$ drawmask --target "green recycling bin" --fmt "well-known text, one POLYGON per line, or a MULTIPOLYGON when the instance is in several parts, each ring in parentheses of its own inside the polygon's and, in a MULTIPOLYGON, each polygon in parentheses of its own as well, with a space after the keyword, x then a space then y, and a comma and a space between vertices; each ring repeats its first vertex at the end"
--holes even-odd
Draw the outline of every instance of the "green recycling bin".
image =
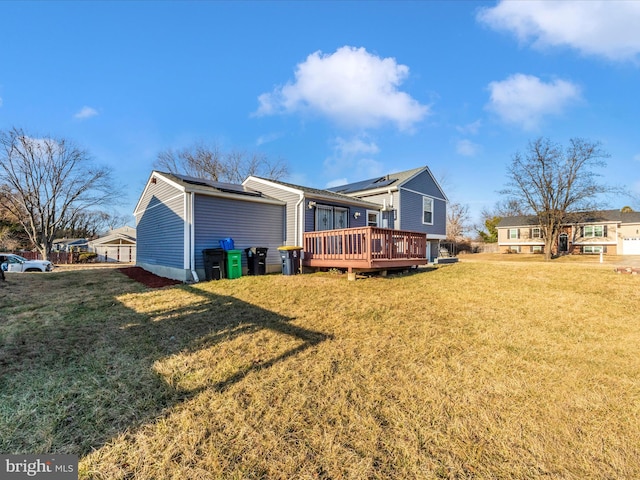
POLYGON ((226 262, 226 268, 227 278, 232 279, 240 278, 242 275, 242 254, 241 250, 225 250, 226 262))

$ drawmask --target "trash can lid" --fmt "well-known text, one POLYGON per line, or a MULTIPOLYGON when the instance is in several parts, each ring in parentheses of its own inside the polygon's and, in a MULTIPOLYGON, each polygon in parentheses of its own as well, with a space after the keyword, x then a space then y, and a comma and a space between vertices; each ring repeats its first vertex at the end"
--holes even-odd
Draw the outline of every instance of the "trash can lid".
POLYGON ((281 247, 277 247, 277 250, 289 251, 294 250, 302 250, 302 247, 296 246, 279 246, 281 247))

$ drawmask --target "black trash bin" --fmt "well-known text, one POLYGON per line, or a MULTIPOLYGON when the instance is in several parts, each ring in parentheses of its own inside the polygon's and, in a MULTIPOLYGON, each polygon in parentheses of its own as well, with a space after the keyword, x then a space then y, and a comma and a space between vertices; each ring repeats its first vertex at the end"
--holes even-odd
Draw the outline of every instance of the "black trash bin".
POLYGON ((253 247, 245 249, 247 257, 248 271, 248 275, 266 275, 266 259, 268 248, 264 247, 253 247))
POLYGON ((282 246, 278 248, 282 262, 282 273, 285 275, 294 275, 298 273, 300 269, 300 253, 303 247, 289 246, 282 246))
POLYGON ((221 248, 203 249, 203 256, 205 268, 205 276, 206 280, 218 280, 226 277, 225 264, 225 251, 221 248))

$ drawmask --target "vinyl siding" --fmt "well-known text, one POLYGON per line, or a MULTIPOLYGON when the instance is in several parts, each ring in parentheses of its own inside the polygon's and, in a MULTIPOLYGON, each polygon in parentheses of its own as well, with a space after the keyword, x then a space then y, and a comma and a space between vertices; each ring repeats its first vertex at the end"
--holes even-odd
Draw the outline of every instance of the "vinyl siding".
POLYGON ((284 239, 284 206, 262 203, 201 195, 196 195, 194 208, 195 238, 195 265, 199 273, 204 274, 204 265, 202 251, 208 248, 219 248, 219 240, 229 237, 233 239, 235 249, 243 250, 242 261, 244 268, 248 267, 244 249, 252 247, 268 247, 266 265, 280 265, 281 261, 276 247, 283 245, 284 239))
POLYGON ((446 235, 446 202, 426 195, 433 199, 433 225, 428 225, 423 223, 423 198, 425 195, 401 189, 400 196, 400 215, 398 229, 422 232, 433 235, 446 235))
POLYGON ((401 188, 417 191, 433 198, 438 199, 445 200, 443 193, 435 182, 428 171, 423 171, 412 179, 403 184, 401 188))
POLYGON ((297 237, 295 229, 295 212, 296 206, 300 199, 300 196, 291 192, 259 182, 249 179, 243 183, 247 186, 263 193, 264 195, 286 202, 286 212, 284 229, 286 229, 286 237, 283 243, 291 246, 295 245, 297 241, 297 237))
MULTIPOLYGON (((392 193, 385 192, 372 195, 360 196, 358 197, 362 199, 382 206, 386 205, 388 209, 392 204, 393 208, 398 208, 399 202, 399 195, 397 191, 390 192, 392 193)), ((387 228, 396 228, 397 224, 397 220, 394 218, 393 211, 381 211, 381 222, 380 227, 387 228), (388 220, 386 226, 384 220, 388 220)))
POLYGON ((137 244, 136 262, 141 264, 160 265, 180 269, 184 268, 184 193, 171 185, 158 178, 156 184, 149 183, 143 197, 139 203, 139 209, 136 214, 137 244))
MULTIPOLYGON (((305 198, 305 205, 310 200, 316 201, 317 205, 332 207, 346 208, 348 212, 348 224, 347 228, 363 227, 366 226, 366 208, 356 207, 350 205, 342 204, 338 202, 329 202, 325 200, 315 200, 312 198, 305 198), (355 211, 360 213, 359 219, 354 218, 355 211)), ((304 231, 307 232, 315 231, 316 227, 315 223, 316 209, 314 208, 310 209, 305 206, 304 214, 305 218, 305 227, 304 231)), ((335 224, 333 228, 339 228, 335 224)))

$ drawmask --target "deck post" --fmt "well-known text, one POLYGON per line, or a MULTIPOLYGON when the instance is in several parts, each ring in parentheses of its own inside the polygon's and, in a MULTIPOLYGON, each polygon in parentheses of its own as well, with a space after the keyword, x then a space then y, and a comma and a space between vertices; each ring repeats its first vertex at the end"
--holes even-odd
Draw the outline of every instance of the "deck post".
POLYGON ((348 281, 355 281, 356 279, 356 274, 353 270, 352 267, 348 267, 348 281))

